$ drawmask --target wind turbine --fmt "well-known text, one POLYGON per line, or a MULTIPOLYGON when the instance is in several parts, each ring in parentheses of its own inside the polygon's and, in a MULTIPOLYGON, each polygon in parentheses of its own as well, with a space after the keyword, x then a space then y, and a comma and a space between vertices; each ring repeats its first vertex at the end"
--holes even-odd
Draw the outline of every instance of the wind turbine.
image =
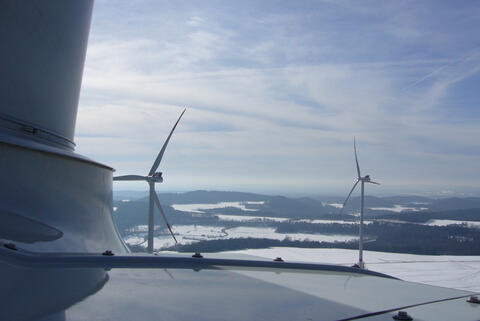
POLYGON ((153 243, 154 221, 154 202, 157 207, 165 222, 176 244, 177 241, 168 222, 157 195, 155 191, 155 184, 163 182, 162 172, 156 172, 162 159, 163 155, 171 137, 177 125, 185 112, 185 108, 173 127, 163 146, 154 162, 152 167, 147 175, 148 176, 134 175, 117 176, 112 179, 115 181, 146 181, 149 185, 149 206, 148 229, 148 238, 147 253, 153 253, 153 243))
POLYGON ((364 202, 364 184, 369 183, 379 185, 381 184, 370 179, 370 175, 365 175, 363 178, 361 175, 357 154, 355 136, 354 138, 354 151, 356 164, 357 174, 358 175, 357 180, 353 186, 344 202, 340 213, 342 213, 344 208, 352 193, 360 181, 361 183, 361 210, 360 214, 359 237, 359 260, 358 264, 357 264, 359 268, 364 269, 365 265, 363 259, 363 234, 364 202))

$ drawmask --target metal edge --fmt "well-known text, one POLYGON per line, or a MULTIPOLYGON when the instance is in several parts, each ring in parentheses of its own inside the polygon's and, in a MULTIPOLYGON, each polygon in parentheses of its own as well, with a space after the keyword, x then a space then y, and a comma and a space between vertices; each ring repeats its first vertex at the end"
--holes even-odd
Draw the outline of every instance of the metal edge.
POLYGON ((351 267, 328 264, 281 262, 258 260, 224 259, 218 258, 206 258, 171 256, 147 255, 124 255, 118 256, 111 252, 107 251, 102 254, 92 253, 76 254, 70 253, 43 253, 31 252, 20 249, 11 244, 3 244, 0 247, 0 257, 3 262, 16 266, 35 268, 102 268, 106 269, 121 268, 127 268, 131 269, 138 268, 146 269, 165 268, 170 268, 200 270, 204 269, 209 270, 217 270, 223 267, 234 270, 239 269, 243 270, 247 269, 256 270, 272 269, 284 272, 298 272, 298 270, 316 272, 324 271, 335 272, 341 272, 394 279, 398 279, 397 278, 378 272, 351 267))
POLYGON ((2 135, 0 132, 0 144, 8 145, 19 148, 35 151, 66 158, 86 163, 104 168, 113 172, 116 170, 107 165, 94 161, 87 157, 77 154, 72 151, 58 148, 22 138, 8 135, 2 135))

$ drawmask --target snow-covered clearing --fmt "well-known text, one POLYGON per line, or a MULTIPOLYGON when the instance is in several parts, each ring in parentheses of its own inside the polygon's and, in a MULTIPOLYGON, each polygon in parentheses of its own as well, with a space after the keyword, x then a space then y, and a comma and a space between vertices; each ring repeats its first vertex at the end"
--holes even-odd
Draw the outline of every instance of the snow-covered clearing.
POLYGON ((331 204, 326 204, 332 207, 338 208, 342 208, 343 206, 343 204, 337 203, 329 203, 331 204))
POLYGON ((480 228, 480 222, 476 221, 465 221, 453 220, 449 220, 433 219, 425 223, 425 225, 436 226, 458 225, 462 224, 466 224, 468 227, 473 228, 480 228))
POLYGON ((369 208, 372 210, 376 210, 391 211, 399 213, 405 211, 412 211, 416 212, 419 211, 428 210, 428 208, 424 207, 410 207, 402 205, 394 205, 394 207, 373 207, 369 208))

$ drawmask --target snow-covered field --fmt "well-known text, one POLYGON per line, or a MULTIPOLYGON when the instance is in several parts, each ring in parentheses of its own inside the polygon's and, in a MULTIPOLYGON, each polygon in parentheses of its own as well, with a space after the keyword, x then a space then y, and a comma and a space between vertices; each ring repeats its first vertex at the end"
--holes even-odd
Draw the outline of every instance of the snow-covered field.
MULTIPOLYGON (((443 256, 421 255, 366 251, 364 251, 364 259, 368 269, 394 276, 404 280, 438 286, 461 289, 476 292, 480 292, 480 256, 443 256)), ((251 255, 259 257, 272 259, 277 257, 281 257, 286 261, 297 261, 306 262, 327 263, 345 265, 351 265, 358 260, 358 251, 343 249, 314 249, 283 247, 273 247, 275 248, 258 249, 224 252, 222 253, 239 253, 251 255)))
POLYGON ((259 211, 256 209, 252 209, 246 208, 246 204, 255 205, 260 205, 265 203, 262 201, 256 201, 258 202, 250 201, 243 202, 223 202, 212 204, 173 204, 171 205, 175 210, 187 212, 200 213, 205 213, 202 210, 216 209, 221 208, 226 208, 231 207, 238 208, 244 211, 259 211))
MULTIPOLYGON (((308 223, 315 224, 359 224, 358 220, 353 220, 349 221, 343 220, 323 220, 301 219, 292 219, 281 217, 258 216, 242 215, 217 214, 218 219, 221 221, 244 222, 260 221, 269 222, 267 221, 276 222, 308 223)), ((454 225, 465 224, 471 228, 480 228, 480 222, 474 221, 467 221, 445 220, 433 220, 429 220, 429 221, 425 223, 416 223, 418 224, 434 226, 441 226, 454 225)), ((400 224, 405 223, 413 224, 409 222, 400 221, 396 220, 377 220, 379 221, 396 223, 400 224)), ((370 220, 365 220, 363 224, 370 224, 373 222, 370 220)))
MULTIPOLYGON (((380 272, 397 277, 403 280, 476 292, 480 292, 480 256, 436 256, 364 251, 364 257, 368 269, 380 272)), ((189 244, 205 240, 211 240, 241 238, 262 238, 280 240, 289 239, 333 242, 338 241, 355 241, 359 237, 351 235, 331 235, 296 233, 277 233, 274 228, 264 227, 249 227, 245 226, 230 228, 219 226, 185 225, 178 225, 173 227, 176 238, 180 244, 189 244)), ((234 251, 224 253, 239 253, 272 259, 280 256, 286 261, 297 261, 351 265, 357 261, 359 253, 355 250, 337 249, 314 249, 283 247, 234 251)), ((249 222, 253 221, 296 222, 305 222, 315 224, 329 224, 333 223, 350 224, 358 224, 357 220, 338 220, 290 219, 286 218, 242 215, 215 214, 220 221, 249 222)), ((264 202, 222 202, 214 204, 177 204, 171 205, 175 210, 203 214, 203 210, 234 207, 250 213, 258 210, 245 207, 249 204, 264 204, 264 202)), ((140 245, 146 247, 147 225, 139 225, 130 230, 130 235, 125 238, 126 243, 130 245, 140 245)), ((175 244, 167 230, 160 226, 156 226, 156 230, 162 233, 154 238, 154 249, 159 250, 175 244)), ((424 225, 443 226, 455 224, 466 224, 470 227, 480 228, 480 222, 447 220, 430 220, 424 225)), ((411 207, 399 205, 389 208, 376 207, 371 210, 386 210, 399 213, 403 211, 422 211, 428 209, 419 203, 419 207, 411 207)), ((342 204, 327 204, 338 208, 342 204)), ((366 221, 366 225, 372 222, 366 221)))
MULTIPOLYGON (((252 227, 243 227, 228 228, 217 226, 187 225, 178 225, 173 228, 175 236, 180 244, 189 244, 205 240, 229 239, 238 238, 262 238, 278 240, 283 240, 287 238, 291 240, 307 241, 305 240, 330 242, 341 241, 353 241, 358 239, 358 236, 348 235, 331 235, 317 234, 295 233, 277 233, 274 228, 252 227)), ((125 242, 130 245, 141 245, 146 247, 144 240, 146 236, 147 227, 144 225, 140 225, 131 230, 132 234, 125 238, 125 242)), ((161 235, 154 237, 154 249, 157 250, 174 245, 174 241, 165 229, 161 235)))
POLYGON ((416 212, 419 211, 428 210, 428 208, 426 207, 411 207, 400 205, 394 205, 394 207, 372 207, 369 209, 373 210, 377 210, 390 211, 399 213, 405 211, 412 211, 416 212))
MULTIPOLYGON (((427 284, 480 292, 480 256, 439 256, 406 254, 365 251, 364 256, 367 268, 373 270, 394 276, 404 280, 423 283, 427 284)), ((347 235, 330 235, 295 233, 277 233, 274 228, 252 227, 243 227, 227 228, 219 226, 185 225, 179 225, 174 227, 176 237, 180 244, 188 244, 204 240, 209 240, 239 238, 245 238, 249 237, 282 240, 288 237, 292 240, 305 240, 333 242, 338 241, 354 241, 358 237, 347 235)), ((358 252, 354 250, 338 249, 314 249, 283 247, 274 247, 274 248, 233 251, 224 253, 241 253, 270 259, 280 257, 287 261, 296 261, 352 265, 358 258, 358 252)), ((126 243, 130 245, 140 245, 146 247, 146 239, 147 225, 139 225, 131 230, 131 235, 125 238, 126 243)), ((168 232, 157 225, 162 234, 154 238, 154 247, 156 251, 175 244, 168 232)), ((443 225, 461 223, 461 221, 436 220, 430 224, 443 225)), ((480 222, 470 222, 466 223, 474 223, 480 228, 480 222)))
POLYGON ((480 222, 476 221, 466 221, 450 220, 432 219, 434 220, 430 220, 424 225, 437 226, 442 226, 453 225, 466 224, 468 227, 473 228, 480 228, 480 222))
POLYGON ((346 241, 353 241, 359 238, 357 236, 345 235, 329 235, 317 234, 295 233, 280 233, 276 232, 274 228, 241 227, 238 227, 226 230, 229 234, 227 238, 246 238, 250 237, 259 238, 263 238, 280 240, 284 240, 285 238, 289 238, 292 240, 296 240, 305 241, 303 240, 318 241, 332 242, 339 241, 343 242, 346 241))

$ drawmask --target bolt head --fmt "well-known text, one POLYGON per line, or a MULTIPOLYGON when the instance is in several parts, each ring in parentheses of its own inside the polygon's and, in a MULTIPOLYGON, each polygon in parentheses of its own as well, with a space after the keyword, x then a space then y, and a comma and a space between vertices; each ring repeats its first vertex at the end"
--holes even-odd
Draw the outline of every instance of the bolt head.
POLYGON ((4 244, 4 247, 10 249, 10 250, 14 250, 16 251, 18 250, 15 244, 13 243, 8 243, 4 244))
POLYGON ((414 319, 410 316, 408 314, 406 311, 400 311, 396 314, 398 315, 393 316, 393 319, 397 320, 410 321, 414 319))
POLYGON ((101 254, 104 256, 114 256, 114 254, 111 250, 107 250, 101 254))

